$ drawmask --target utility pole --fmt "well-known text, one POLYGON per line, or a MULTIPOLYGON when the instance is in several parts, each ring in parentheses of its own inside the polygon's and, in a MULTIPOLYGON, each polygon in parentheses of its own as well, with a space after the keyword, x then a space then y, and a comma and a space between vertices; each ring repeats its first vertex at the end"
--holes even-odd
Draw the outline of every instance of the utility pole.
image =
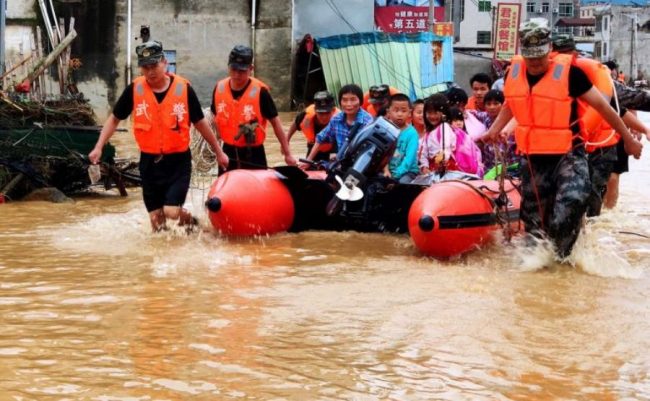
POLYGON ((434 4, 434 0, 429 0, 428 21, 428 30, 429 32, 433 32, 434 25, 436 21, 435 20, 434 12, 435 10, 434 4))

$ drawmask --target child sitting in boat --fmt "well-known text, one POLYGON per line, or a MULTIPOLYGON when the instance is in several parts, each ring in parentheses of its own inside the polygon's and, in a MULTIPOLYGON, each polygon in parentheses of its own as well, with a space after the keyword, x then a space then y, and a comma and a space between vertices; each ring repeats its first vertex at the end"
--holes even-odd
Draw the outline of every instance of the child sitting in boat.
POLYGON ((450 170, 454 170, 472 174, 481 174, 481 158, 479 149, 464 131, 450 126, 445 120, 449 120, 449 103, 447 97, 443 94, 434 94, 427 99, 424 106, 425 122, 428 132, 421 140, 418 159, 421 173, 426 174, 433 172, 444 172, 450 170))
POLYGON ((418 137, 421 138, 427 133, 424 120, 424 99, 418 99, 413 102, 412 111, 411 122, 418 134, 418 137))
POLYGON ((467 94, 463 89, 456 87, 452 87, 445 93, 448 98, 450 107, 457 107, 462 112, 465 123, 465 132, 475 141, 484 135, 487 130, 487 127, 484 120, 486 115, 481 113, 474 109, 470 110, 466 108, 468 100, 467 94))
POLYGON ((418 151, 418 134, 414 127, 409 122, 411 114, 411 106, 410 99, 405 94, 396 94, 391 96, 388 104, 387 115, 387 119, 400 129, 395 150, 384 172, 387 177, 391 177, 401 183, 409 183, 416 177, 419 172, 417 155, 418 151))
POLYGON ((449 113, 450 125, 454 128, 456 128, 462 130, 466 132, 465 127, 465 119, 462 110, 457 107, 452 107, 449 109, 449 113))
MULTIPOLYGON (((500 158, 505 156, 506 166, 514 166, 510 169, 514 174, 518 165, 519 157, 515 154, 516 146, 513 134, 508 136, 507 144, 501 143, 485 143, 481 144, 481 148, 483 167, 485 174, 484 179, 495 179, 497 174, 495 166, 499 163, 503 160, 497 160, 497 150, 500 158)), ((489 129, 501 110, 504 102, 504 93, 499 90, 493 89, 488 91, 484 98, 485 112, 477 112, 484 113, 486 117, 486 125, 489 129)))
MULTIPOLYGON (((357 84, 347 84, 340 89, 338 95, 338 100, 342 111, 331 118, 327 126, 316 136, 316 140, 314 145, 306 159, 313 162, 323 143, 327 144, 336 143, 338 150, 342 149, 345 142, 353 129, 357 130, 369 124, 373 121, 373 117, 367 112, 361 108, 363 97, 363 91, 357 84)), ((310 167, 310 163, 301 162, 299 165, 301 169, 306 169, 310 167)))

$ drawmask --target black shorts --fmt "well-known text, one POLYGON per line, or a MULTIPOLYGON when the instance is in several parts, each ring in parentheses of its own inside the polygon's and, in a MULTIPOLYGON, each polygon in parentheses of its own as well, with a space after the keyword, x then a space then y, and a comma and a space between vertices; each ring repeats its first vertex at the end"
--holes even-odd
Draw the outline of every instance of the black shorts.
POLYGON ((187 152, 167 154, 161 156, 147 153, 141 153, 139 166, 142 183, 142 190, 144 203, 148 212, 160 209, 164 206, 176 206, 181 207, 185 202, 189 187, 191 178, 192 162, 191 153, 188 149, 187 152))
POLYGON ((629 156, 626 152, 624 148, 624 142, 621 138, 617 144, 617 160, 612 169, 612 173, 621 174, 629 171, 629 156))
POLYGON ((223 151, 229 156, 229 164, 226 171, 229 171, 237 169, 267 169, 267 161, 264 147, 263 145, 251 147, 239 147, 224 143, 222 147, 223 151))

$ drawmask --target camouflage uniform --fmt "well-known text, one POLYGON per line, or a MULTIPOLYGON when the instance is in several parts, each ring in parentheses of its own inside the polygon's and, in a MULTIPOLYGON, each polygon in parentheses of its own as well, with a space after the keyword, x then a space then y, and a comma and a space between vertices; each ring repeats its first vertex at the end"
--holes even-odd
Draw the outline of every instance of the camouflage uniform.
POLYGON ((614 84, 619 105, 628 109, 642 111, 650 111, 650 92, 629 87, 618 81, 614 80, 614 84))
POLYGON ((587 199, 591 191, 587 158, 583 147, 579 147, 565 155, 559 156, 542 156, 532 155, 528 157, 522 157, 520 167, 521 181, 521 198, 520 217, 524 224, 526 232, 539 238, 543 237, 545 232, 554 243, 557 255, 562 258, 569 256, 580 231, 582 217, 585 212, 587 199))
MULTIPOLYGON (((588 161, 583 144, 574 143, 574 148, 565 154, 549 155, 523 155, 520 162, 521 186, 521 196, 520 217, 528 234, 540 238, 548 236, 555 246, 556 255, 561 259, 568 257, 578 237, 591 188, 588 161)), ((532 19, 520 27, 521 52, 523 57, 541 57, 550 51, 549 29, 544 19, 532 19)))
POLYGON ((591 183, 591 192, 587 201, 587 217, 591 217, 600 215, 604 196, 607 188, 607 183, 613 168, 618 158, 617 153, 616 145, 612 145, 606 147, 598 148, 588 155, 589 172, 591 183))

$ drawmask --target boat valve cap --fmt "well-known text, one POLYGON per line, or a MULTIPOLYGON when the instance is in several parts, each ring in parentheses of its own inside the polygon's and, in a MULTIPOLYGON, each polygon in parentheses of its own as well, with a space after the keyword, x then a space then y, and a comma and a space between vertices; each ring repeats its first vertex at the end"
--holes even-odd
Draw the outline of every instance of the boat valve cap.
POLYGON ((205 203, 205 205, 209 211, 217 213, 221 208, 222 204, 220 199, 216 197, 208 199, 205 203))
POLYGON ((435 223, 434 225, 434 220, 431 216, 427 215, 424 215, 419 219, 418 224, 421 230, 428 232, 433 230, 435 223))

